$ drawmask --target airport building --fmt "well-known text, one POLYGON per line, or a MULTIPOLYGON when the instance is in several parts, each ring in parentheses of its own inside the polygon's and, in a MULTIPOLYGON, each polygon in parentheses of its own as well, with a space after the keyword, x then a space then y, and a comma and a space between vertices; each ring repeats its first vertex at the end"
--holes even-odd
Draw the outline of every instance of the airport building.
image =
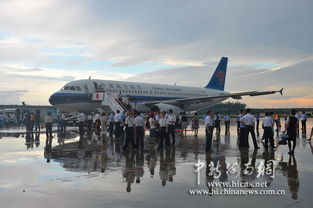
POLYGON ((13 114, 11 115, 18 113, 25 113, 27 112, 40 113, 40 117, 42 118, 47 115, 48 111, 49 112, 53 115, 57 115, 57 108, 53 106, 47 105, 48 106, 42 105, 0 105, 0 113, 13 114))

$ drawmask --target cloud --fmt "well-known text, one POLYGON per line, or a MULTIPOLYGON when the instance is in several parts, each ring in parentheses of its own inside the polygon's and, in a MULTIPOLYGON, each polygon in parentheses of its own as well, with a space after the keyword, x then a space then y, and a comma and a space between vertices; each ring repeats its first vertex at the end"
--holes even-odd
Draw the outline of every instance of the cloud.
POLYGON ((119 80, 124 80, 134 75, 133 74, 119 73, 110 72, 93 70, 68 70, 53 68, 34 68, 33 66, 11 65, 6 64, 5 66, 0 65, 0 75, 2 79, 0 83, 0 90, 1 99, 0 104, 16 104, 20 103, 24 101, 28 104, 39 104, 44 105, 49 104, 48 100, 50 95, 58 90, 66 83, 73 80, 80 79, 85 79, 90 76, 94 78, 102 79, 119 80))
POLYGON ((24 94, 28 92, 27 90, 12 90, 8 91, 0 91, 0 95, 1 99, 0 104, 10 104, 21 103, 20 97, 24 95, 24 94))
POLYGON ((2 1, 0 7, 0 25, 3 30, 21 37, 27 36, 41 39, 40 48, 49 48, 71 42, 78 42, 90 49, 90 53, 95 57, 111 61, 118 66, 122 66, 148 62, 201 63, 214 60, 223 55, 233 57, 240 64, 267 61, 283 64, 294 63, 312 56, 313 49, 308 43, 311 39, 313 32, 313 28, 308 26, 312 17, 311 9, 313 4, 310 0, 297 1, 287 0, 248 2, 243 0, 235 1, 209 1, 205 0, 193 2, 187 1, 109 1, 55 0, 38 1, 34 0, 27 1, 14 0, 10 1, 2 1))

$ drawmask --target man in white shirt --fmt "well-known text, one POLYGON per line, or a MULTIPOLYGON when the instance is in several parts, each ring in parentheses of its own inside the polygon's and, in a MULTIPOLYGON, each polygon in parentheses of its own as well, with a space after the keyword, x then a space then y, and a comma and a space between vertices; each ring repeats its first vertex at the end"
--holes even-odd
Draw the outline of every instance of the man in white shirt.
POLYGON ((147 122, 149 122, 150 136, 150 143, 155 143, 156 138, 157 134, 157 122, 158 122, 155 118, 154 112, 153 114, 152 112, 149 116, 149 118, 147 122))
MULTIPOLYGON (((239 123, 239 148, 244 148, 248 147, 248 142, 246 136, 246 130, 244 122, 241 118, 245 116, 246 115, 246 111, 245 110, 241 110, 239 123)), ((237 120, 239 117, 238 115, 237 120)))
POLYGON ((251 113, 251 109, 248 109, 246 110, 247 114, 241 118, 242 123, 245 125, 246 137, 246 139, 245 137, 248 146, 247 146, 249 149, 249 142, 248 140, 249 134, 250 132, 253 140, 254 146, 255 149, 259 149, 258 145, 257 144, 254 128, 255 124, 255 119, 253 115, 251 113))
POLYGON ((120 111, 118 110, 117 109, 116 113, 113 118, 115 127, 115 136, 116 138, 120 136, 121 130, 121 120, 120 111))
POLYGON ((214 122, 216 131, 216 135, 219 135, 221 130, 220 122, 221 120, 221 116, 219 112, 216 112, 214 119, 214 122))
POLYGON ((305 134, 306 132, 306 126, 307 116, 304 110, 301 115, 301 119, 302 129, 302 133, 305 134))
POLYGON ((241 119, 243 115, 241 114, 243 114, 243 110, 240 110, 237 115, 236 119, 237 125, 237 135, 240 136, 240 127, 241 123, 240 125, 240 119, 241 119))
POLYGON ((66 117, 64 112, 62 112, 61 115, 61 132, 64 133, 66 132, 66 117))
POLYGON ((211 152, 211 150, 212 140, 214 127, 212 119, 212 113, 213 112, 209 111, 208 110, 207 115, 205 119, 205 123, 206 139, 206 152, 211 152))
POLYGON ((125 121, 124 123, 126 127, 125 132, 126 132, 125 143, 124 148, 123 146, 124 152, 128 147, 130 142, 133 148, 133 149, 137 149, 136 148, 134 141, 134 120, 133 115, 129 110, 126 115, 125 121))
POLYGON ((168 141, 166 141, 167 145, 170 146, 170 144, 175 145, 175 130, 176 122, 176 118, 175 114, 174 114, 172 109, 169 109, 169 113, 167 118, 168 120, 168 141), (172 138, 172 143, 170 143, 170 135, 172 138))
POLYGON ((52 132, 52 128, 53 116, 52 118, 50 111, 47 115, 47 116, 44 117, 44 121, 46 129, 46 138, 47 136, 46 144, 47 146, 51 145, 52 137, 53 139, 52 132), (49 143, 47 142, 50 141, 49 143))
POLYGON ((100 120, 100 116, 101 117, 99 112, 97 112, 94 116, 94 121, 99 120, 100 120))
POLYGON ((77 120, 79 124, 79 132, 80 136, 83 136, 84 134, 84 130, 85 122, 86 118, 84 113, 80 111, 77 117, 77 120))
POLYGON ((90 134, 92 130, 93 118, 93 117, 90 113, 87 117, 87 128, 88 134, 90 134))
POLYGON ((273 125, 274 127, 274 122, 273 118, 272 118, 270 113, 266 113, 264 119, 263 117, 263 122, 262 127, 263 125, 264 132, 263 139, 264 137, 265 141, 264 147, 267 152, 268 148, 268 142, 269 140, 272 149, 276 148, 275 147, 274 144, 273 135, 274 137, 273 125))
POLYGON ((144 147, 144 130, 145 120, 141 117, 139 112, 137 112, 137 115, 134 120, 134 124, 136 129, 135 131, 136 135, 136 146, 139 150, 139 148, 143 149, 144 147))
POLYGON ((165 140, 167 132, 168 124, 168 120, 165 118, 166 112, 163 111, 161 114, 161 116, 158 121, 159 125, 159 137, 160 135, 159 147, 157 148, 161 149, 163 148, 164 138, 165 140))
POLYGON ((224 119, 225 121, 224 120, 225 124, 225 135, 228 134, 229 134, 230 130, 230 114, 229 113, 224 115, 224 119))

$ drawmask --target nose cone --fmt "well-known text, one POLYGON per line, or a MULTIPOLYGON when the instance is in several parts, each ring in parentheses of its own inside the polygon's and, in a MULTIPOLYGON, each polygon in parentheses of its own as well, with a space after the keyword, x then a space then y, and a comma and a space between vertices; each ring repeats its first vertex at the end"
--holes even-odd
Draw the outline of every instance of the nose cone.
POLYGON ((49 99, 49 102, 51 105, 55 105, 57 103, 58 97, 57 93, 55 93, 51 95, 49 99))

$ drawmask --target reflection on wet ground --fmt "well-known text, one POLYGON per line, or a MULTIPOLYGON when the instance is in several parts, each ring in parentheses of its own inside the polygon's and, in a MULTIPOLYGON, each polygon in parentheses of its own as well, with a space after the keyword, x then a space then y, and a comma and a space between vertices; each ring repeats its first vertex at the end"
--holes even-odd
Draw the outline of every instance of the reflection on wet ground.
MULTIPOLYGON (((206 206, 213 207, 228 206, 234 203, 238 206, 253 206, 260 204, 266 207, 307 207, 313 202, 312 197, 313 150, 312 144, 307 142, 306 135, 301 135, 297 140, 297 147, 294 156, 289 156, 287 145, 280 145, 276 151, 264 151, 263 148, 256 150, 252 149, 239 151, 237 144, 236 126, 232 125, 230 135, 214 135, 213 152, 208 154, 204 152, 205 145, 204 130, 200 129, 198 137, 194 137, 191 132, 185 137, 179 136, 175 147, 166 148, 157 151, 156 145, 147 142, 143 151, 123 151, 123 139, 107 138, 106 142, 102 142, 97 136, 80 137, 75 133, 75 129, 71 129, 65 135, 55 133, 52 140, 47 139, 44 133, 27 133, 20 129, 1 131, 0 150, 0 198, 5 207, 56 207, 102 207, 106 206, 119 207, 158 207, 163 205, 175 207, 206 206), (249 182, 265 182, 270 190, 285 190, 286 194, 281 196, 277 195, 221 196, 204 195, 193 196, 188 193, 189 190, 213 190, 207 183, 216 182, 232 182, 230 181, 249 182), (199 182, 195 170, 195 165, 198 161, 205 164, 199 172, 199 182)), ((308 121, 308 129, 312 128, 312 120, 308 121)), ((246 187, 242 189, 256 189, 251 187, 246 187)), ((259 136, 258 143, 262 142, 259 136)))

